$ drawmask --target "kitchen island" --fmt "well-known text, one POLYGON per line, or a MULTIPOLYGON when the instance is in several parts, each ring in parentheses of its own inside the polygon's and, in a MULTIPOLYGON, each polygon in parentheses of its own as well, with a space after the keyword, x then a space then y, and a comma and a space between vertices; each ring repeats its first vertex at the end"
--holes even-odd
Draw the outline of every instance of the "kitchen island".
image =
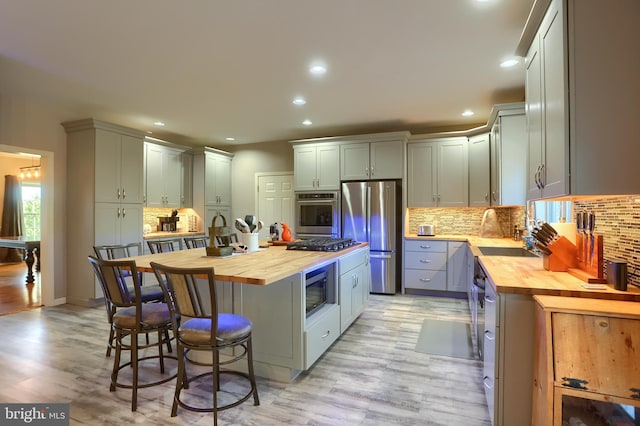
MULTIPOLYGON (((368 243, 361 243, 340 251, 330 252, 286 250, 286 247, 271 247, 254 252, 222 257, 208 257, 204 248, 132 257, 139 269, 146 272, 151 272, 150 261, 170 266, 190 268, 214 267, 220 311, 236 313, 247 317, 253 322, 253 343, 254 367, 257 375, 280 381, 291 381, 315 362, 349 326, 364 309, 368 301, 370 274, 368 243), (307 301, 306 286, 307 276, 318 271, 326 272, 326 300, 318 309, 307 315, 307 301)), ((145 283, 156 277, 146 274, 145 283)))

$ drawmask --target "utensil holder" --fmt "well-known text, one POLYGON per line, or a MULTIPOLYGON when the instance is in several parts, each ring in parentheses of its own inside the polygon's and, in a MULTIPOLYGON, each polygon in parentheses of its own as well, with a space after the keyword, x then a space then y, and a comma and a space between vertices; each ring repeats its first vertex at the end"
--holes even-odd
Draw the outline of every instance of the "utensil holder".
POLYGON ((247 247, 247 252, 253 252, 258 250, 259 246, 259 233, 242 233, 241 236, 241 240, 243 244, 247 247))

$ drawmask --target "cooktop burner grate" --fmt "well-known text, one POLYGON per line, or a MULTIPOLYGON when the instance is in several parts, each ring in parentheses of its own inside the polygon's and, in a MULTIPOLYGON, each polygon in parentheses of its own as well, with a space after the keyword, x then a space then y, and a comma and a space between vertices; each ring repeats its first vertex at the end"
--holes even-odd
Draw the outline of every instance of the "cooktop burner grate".
POLYGON ((287 244, 287 250, 296 250, 319 251, 336 251, 343 250, 358 243, 351 239, 331 238, 313 238, 315 239, 310 239, 292 242, 287 244))

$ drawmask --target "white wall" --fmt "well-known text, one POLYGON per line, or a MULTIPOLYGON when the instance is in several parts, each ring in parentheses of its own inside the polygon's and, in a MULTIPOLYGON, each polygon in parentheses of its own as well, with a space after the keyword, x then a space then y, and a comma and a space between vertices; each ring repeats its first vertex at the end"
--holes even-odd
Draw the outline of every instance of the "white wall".
POLYGON ((278 172, 293 172, 293 150, 291 144, 285 141, 280 142, 270 142, 255 144, 241 145, 233 149, 223 148, 235 154, 232 162, 232 217, 243 217, 247 214, 254 214, 256 209, 255 200, 255 173, 278 172))
POLYGON ((66 134, 60 122, 73 118, 67 113, 34 100, 7 95, 0 95, 0 151, 33 153, 42 155, 42 237, 41 275, 43 304, 48 305, 64 302, 66 295, 66 269, 65 265, 66 249, 66 222, 65 217, 66 195, 66 134))

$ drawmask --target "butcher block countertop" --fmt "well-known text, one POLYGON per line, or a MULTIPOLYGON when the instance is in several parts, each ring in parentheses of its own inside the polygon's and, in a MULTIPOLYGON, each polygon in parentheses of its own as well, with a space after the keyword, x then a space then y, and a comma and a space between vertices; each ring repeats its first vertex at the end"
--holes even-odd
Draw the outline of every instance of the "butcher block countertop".
POLYGON ((368 246, 368 243, 361 243, 352 247, 336 252, 307 251, 299 250, 286 250, 286 246, 273 246, 250 253, 235 254, 231 256, 223 257, 206 256, 206 248, 200 248, 132 257, 121 260, 135 260, 138 269, 149 272, 151 271, 150 262, 155 262, 169 266, 187 268, 214 267, 216 280, 259 285, 267 285, 300 272, 314 269, 333 262, 340 257, 359 249, 368 246))
POLYGON ((522 241, 515 241, 510 238, 481 238, 476 236, 456 235, 438 235, 431 237, 414 235, 405 235, 405 239, 430 240, 468 241, 473 255, 477 256, 488 274, 498 293, 559 296, 640 302, 640 288, 628 284, 627 291, 615 290, 612 286, 605 284, 604 290, 587 289, 583 287, 584 282, 566 272, 551 272, 544 269, 542 257, 489 256, 481 254, 477 247, 522 247, 522 241))

